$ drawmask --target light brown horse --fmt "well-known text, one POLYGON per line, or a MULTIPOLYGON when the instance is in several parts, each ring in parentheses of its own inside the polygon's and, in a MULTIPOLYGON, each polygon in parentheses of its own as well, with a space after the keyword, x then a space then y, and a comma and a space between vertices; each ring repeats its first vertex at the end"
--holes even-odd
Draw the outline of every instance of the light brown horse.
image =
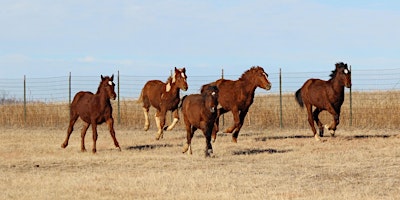
POLYGON ((140 96, 138 102, 143 102, 143 108, 145 119, 144 131, 148 131, 150 125, 149 118, 148 114, 150 106, 153 106, 156 110, 155 118, 158 130, 156 137, 156 141, 163 137, 163 131, 164 129, 166 112, 169 111, 173 112, 174 118, 172 122, 165 130, 172 130, 176 124, 179 120, 178 106, 180 101, 180 89, 186 91, 188 88, 186 72, 185 68, 179 69, 175 68, 174 74, 168 78, 166 84, 159 80, 151 80, 146 83, 143 88, 140 96))
POLYGON ((114 121, 112 115, 112 108, 110 100, 111 99, 115 100, 116 96, 117 96, 114 90, 115 85, 113 81, 114 76, 108 77, 109 76, 103 77, 101 74, 101 81, 96 94, 89 92, 84 92, 82 91, 77 93, 74 98, 70 108, 70 121, 68 129, 66 138, 64 142, 61 146, 62 148, 66 148, 75 123, 79 117, 84 121, 84 125, 81 131, 81 150, 82 152, 86 151, 85 144, 85 138, 86 132, 90 125, 92 125, 93 139, 93 145, 92 152, 96 154, 96 143, 98 135, 97 132, 97 125, 106 122, 115 145, 120 151, 121 149, 117 140, 115 136, 114 126, 114 121))
POLYGON ((216 121, 216 126, 214 129, 212 135, 214 142, 216 138, 216 134, 219 129, 219 116, 227 112, 232 111, 234 121, 234 125, 230 127, 225 130, 226 133, 232 133, 232 141, 236 143, 238 138, 239 132, 244 122, 244 120, 250 107, 253 102, 256 88, 259 87, 268 90, 271 88, 271 84, 268 79, 268 75, 261 66, 252 66, 249 70, 245 71, 239 79, 235 81, 223 79, 220 79, 207 85, 203 85, 201 90, 203 91, 205 87, 209 85, 213 85, 217 86, 219 90, 219 94, 218 101, 221 108, 218 109, 218 115, 216 121))
POLYGON ((194 94, 187 96, 183 97, 182 102, 182 111, 184 118, 185 125, 187 134, 187 141, 183 149, 183 154, 189 150, 190 154, 192 154, 191 143, 194 133, 197 129, 201 129, 206 139, 206 143, 205 156, 208 158, 213 151, 211 143, 211 137, 213 128, 217 117, 218 95, 218 88, 215 86, 207 86, 202 92, 202 94, 194 94))
POLYGON ((319 141, 320 139, 316 132, 314 121, 316 122, 319 128, 319 135, 323 138, 324 127, 318 116, 321 111, 326 110, 333 116, 333 120, 331 124, 325 126, 330 132, 332 136, 334 136, 339 120, 341 108, 344 100, 344 87, 350 88, 352 84, 351 81, 351 73, 347 65, 341 62, 335 64, 335 69, 330 76, 332 77, 327 81, 322 80, 318 79, 311 79, 307 80, 301 88, 297 90, 295 94, 296 100, 302 108, 305 104, 307 110, 308 116, 308 121, 310 125, 316 140, 319 141), (316 108, 313 113, 312 108, 314 105, 316 108))

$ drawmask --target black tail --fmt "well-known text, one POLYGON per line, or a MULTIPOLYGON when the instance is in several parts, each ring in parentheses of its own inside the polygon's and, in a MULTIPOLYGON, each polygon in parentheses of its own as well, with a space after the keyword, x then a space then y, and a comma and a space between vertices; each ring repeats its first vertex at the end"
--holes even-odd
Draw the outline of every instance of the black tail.
POLYGON ((301 87, 300 89, 296 91, 295 96, 296 100, 301 108, 302 106, 303 108, 304 104, 301 96, 301 87))

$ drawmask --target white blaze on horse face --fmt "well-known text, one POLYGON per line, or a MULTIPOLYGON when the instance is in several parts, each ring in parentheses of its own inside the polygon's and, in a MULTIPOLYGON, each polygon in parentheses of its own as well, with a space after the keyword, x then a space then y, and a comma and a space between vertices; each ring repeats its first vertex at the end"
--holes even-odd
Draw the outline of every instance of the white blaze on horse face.
POLYGON ((181 75, 184 79, 185 77, 185 75, 182 71, 181 75))
POLYGON ((114 84, 112 83, 114 82, 110 81, 107 83, 111 86, 114 84))
POLYGON ((344 69, 344 74, 348 74, 350 72, 346 69, 344 69))
POLYGON ((211 94, 212 96, 216 96, 214 95, 217 93, 213 92, 211 94))

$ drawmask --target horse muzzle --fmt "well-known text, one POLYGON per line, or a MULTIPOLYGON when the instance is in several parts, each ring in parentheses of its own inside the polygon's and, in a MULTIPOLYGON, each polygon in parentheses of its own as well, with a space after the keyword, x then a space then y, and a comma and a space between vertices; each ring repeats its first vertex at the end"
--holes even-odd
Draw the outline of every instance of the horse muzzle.
POLYGON ((266 90, 270 90, 272 86, 270 85, 272 84, 268 84, 263 88, 266 90))

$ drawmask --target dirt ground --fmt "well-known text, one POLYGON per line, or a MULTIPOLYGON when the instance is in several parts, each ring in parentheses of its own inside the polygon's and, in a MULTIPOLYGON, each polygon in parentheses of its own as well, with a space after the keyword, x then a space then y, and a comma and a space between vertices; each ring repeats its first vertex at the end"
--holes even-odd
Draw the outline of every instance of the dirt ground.
POLYGON ((239 134, 238 143, 232 143, 230 134, 219 134, 217 140, 213 143, 214 151, 213 158, 204 158, 205 140, 200 131, 196 132, 192 145, 193 155, 181 153, 185 139, 185 132, 181 130, 166 131, 162 140, 155 141, 155 130, 144 131, 138 130, 120 130, 116 128, 117 138, 122 148, 121 152, 114 148, 112 140, 105 128, 100 128, 96 154, 91 153, 92 143, 91 130, 86 137, 87 152, 80 152, 80 134, 79 127, 73 132, 67 149, 60 148, 66 134, 66 130, 54 129, 15 129, 1 127, 0 132, 0 199, 400 199, 400 141, 399 130, 344 130, 339 128, 336 137, 325 136, 322 142, 315 141, 310 130, 244 130, 239 134))

